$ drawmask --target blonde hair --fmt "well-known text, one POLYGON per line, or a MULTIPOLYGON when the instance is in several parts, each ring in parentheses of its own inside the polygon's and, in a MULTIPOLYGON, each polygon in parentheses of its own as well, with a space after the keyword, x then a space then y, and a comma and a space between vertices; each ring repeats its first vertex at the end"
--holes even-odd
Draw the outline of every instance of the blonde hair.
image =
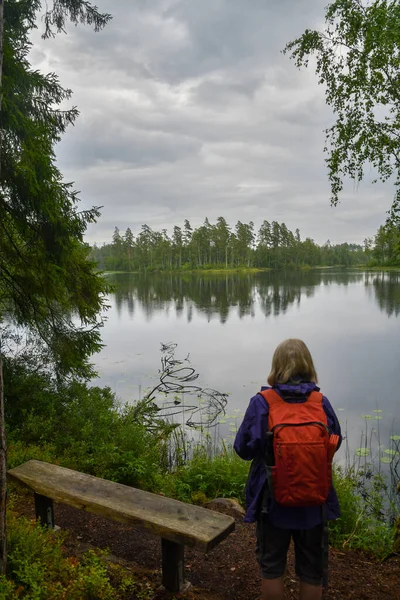
POLYGON ((303 380, 318 383, 317 375, 310 352, 304 342, 299 339, 290 338, 280 343, 274 353, 272 361, 271 371, 268 377, 268 383, 272 386, 281 383, 286 383, 296 376, 301 377, 303 380))

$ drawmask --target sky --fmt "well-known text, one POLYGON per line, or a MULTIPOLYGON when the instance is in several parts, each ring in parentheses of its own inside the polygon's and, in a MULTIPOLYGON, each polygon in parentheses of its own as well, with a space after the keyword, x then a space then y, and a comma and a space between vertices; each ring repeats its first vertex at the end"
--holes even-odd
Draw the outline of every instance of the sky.
POLYGON ((100 220, 87 228, 86 242, 110 243, 115 226, 123 233, 129 226, 135 235, 145 223, 155 230, 171 229, 188 219, 193 228, 201 225, 206 217, 212 223, 222 215, 233 228, 237 221, 253 221, 257 230, 263 220, 283 222, 293 231, 299 227, 302 239, 310 237, 318 243, 362 242, 383 224, 394 194, 391 183, 372 185, 373 174, 367 170, 365 180, 359 185, 348 182, 337 207, 330 207, 330 191, 324 153, 325 129, 333 123, 333 113, 324 100, 324 92, 312 68, 299 70, 282 50, 286 43, 301 35, 306 28, 323 29, 325 1, 317 0, 96 0, 99 10, 113 14, 113 20, 98 34, 86 26, 69 26, 67 32, 49 40, 41 40, 42 23, 32 37, 31 65, 45 72, 56 71, 63 86, 73 90, 72 104, 77 106, 81 115, 56 148, 58 165, 66 181, 74 181, 81 198, 81 209, 102 205, 100 220))

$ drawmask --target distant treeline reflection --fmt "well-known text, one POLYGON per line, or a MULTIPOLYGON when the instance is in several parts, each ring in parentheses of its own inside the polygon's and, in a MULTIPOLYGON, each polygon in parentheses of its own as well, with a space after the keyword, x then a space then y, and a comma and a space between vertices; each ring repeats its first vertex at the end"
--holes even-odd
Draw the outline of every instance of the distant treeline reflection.
POLYGON ((241 318, 249 315, 254 317, 257 305, 266 317, 282 314, 292 305, 299 305, 302 296, 311 297, 315 294, 318 287, 333 284, 346 285, 356 283, 365 284, 368 289, 374 292, 379 307, 390 315, 400 312, 400 297, 399 274, 391 273, 367 273, 348 270, 312 270, 308 271, 270 272, 251 274, 240 273, 219 275, 181 274, 115 274, 109 277, 116 286, 115 296, 117 309, 119 313, 126 309, 132 315, 139 309, 150 319, 158 313, 172 311, 185 317, 190 322, 195 312, 205 315, 208 321, 217 315, 221 322, 225 322, 231 314, 236 314, 241 318))
POLYGON ((376 300, 381 311, 385 311, 388 316, 398 316, 400 312, 400 272, 381 272, 372 274, 367 273, 365 281, 367 285, 372 286, 376 300))

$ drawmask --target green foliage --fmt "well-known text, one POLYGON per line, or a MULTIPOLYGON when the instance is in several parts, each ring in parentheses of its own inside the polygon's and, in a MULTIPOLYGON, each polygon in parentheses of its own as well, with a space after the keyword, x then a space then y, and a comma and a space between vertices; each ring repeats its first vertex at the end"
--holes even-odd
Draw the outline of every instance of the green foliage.
POLYGON ((22 597, 32 600, 89 600, 95 598, 99 600, 111 600, 119 597, 111 585, 107 575, 107 570, 100 556, 91 551, 86 554, 79 560, 64 555, 62 548, 64 536, 49 531, 23 517, 18 518, 9 510, 8 517, 8 563, 6 576, 0 576, 0 596, 6 600, 12 600, 22 597))
MULTIPOLYGON (((112 15, 105 13, 100 13, 97 8, 90 2, 86 0, 53 0, 51 8, 47 2, 45 3, 46 9, 43 18, 45 29, 42 36, 43 38, 54 37, 54 28, 56 33, 65 32, 65 28, 67 19, 76 25, 79 23, 83 23, 93 27, 94 31, 99 32, 110 20, 112 15)), ((41 0, 37 0, 34 3, 36 10, 40 9, 43 3, 41 0)))
POLYGON ((394 527, 385 519, 387 491, 387 480, 379 474, 371 475, 370 485, 366 486, 363 471, 357 472, 351 469, 344 470, 337 466, 334 471, 334 485, 338 496, 341 513, 340 518, 330 522, 330 541, 335 546, 361 549, 382 558, 387 554, 389 549, 393 547, 394 537, 394 527))
POLYGON ((155 478, 166 470, 166 442, 171 428, 159 421, 155 430, 149 430, 148 423, 152 416, 151 408, 136 405, 119 406, 109 388, 90 387, 86 384, 77 380, 59 382, 48 373, 42 370, 19 369, 15 361, 7 360, 5 373, 9 383, 5 396, 5 407, 8 418, 9 453, 8 458, 10 466, 31 458, 55 462, 71 468, 130 485, 155 490, 155 478))
POLYGON ((384 266, 396 266, 400 265, 400 228, 392 222, 388 222, 383 226, 379 227, 374 239, 372 248, 369 253, 369 266, 375 266, 379 265, 384 266))
POLYGON ((161 420, 151 403, 142 401, 132 405, 119 406, 109 388, 90 387, 86 384, 78 381, 58 382, 47 371, 27 368, 15 361, 6 360, 6 372, 9 383, 5 397, 5 404, 8 421, 9 450, 8 455, 9 468, 32 458, 56 463, 94 475, 151 491, 160 492, 191 502, 198 492, 211 499, 219 495, 242 498, 248 467, 230 448, 211 458, 212 452, 208 444, 199 445, 191 461, 186 461, 190 449, 184 448, 185 438, 177 433, 176 427, 161 420), (171 468, 171 454, 174 453, 173 464, 179 466, 175 472, 166 477, 166 473, 171 468))
POLYGON ((126 598, 127 600, 131 600, 134 598, 138 600, 153 600, 154 596, 154 584, 141 574, 138 580, 126 569, 117 563, 109 563, 108 570, 113 587, 117 589, 119 593, 119 597, 126 598))
MULTIPOLYGON (((101 347, 99 314, 104 307, 104 295, 108 289, 106 282, 97 272, 95 263, 89 259, 89 250, 83 239, 87 224, 94 222, 99 215, 98 207, 85 211, 78 211, 78 197, 71 184, 64 182, 62 175, 56 166, 54 148, 69 124, 74 122, 78 114, 76 108, 61 110, 59 106, 70 98, 71 91, 63 88, 55 74, 44 75, 32 69, 28 59, 31 43, 29 38, 31 30, 35 28, 36 14, 43 3, 38 0, 31 2, 11 0, 5 4, 4 49, 1 116, 2 142, 0 213, 0 320, 5 318, 34 332, 46 343, 50 356, 60 374, 70 372, 87 377, 93 372, 86 359, 101 347)), ((66 20, 90 23, 96 30, 105 25, 110 16, 100 14, 90 3, 82 0, 63 0, 46 6, 45 19, 45 35, 51 35, 52 26, 57 31, 63 30, 66 20)))
POLYGON ((327 162, 331 187, 331 201, 336 206, 344 178, 349 177, 357 182, 363 178, 365 165, 372 165, 383 182, 394 176, 396 190, 391 215, 396 216, 400 199, 400 154, 399 135, 400 123, 399 100, 400 42, 400 4, 395 0, 335 0, 325 8, 325 31, 306 30, 302 36, 287 45, 284 52, 289 52, 298 67, 307 66, 312 55, 316 57, 316 71, 320 83, 326 87, 326 103, 332 107, 336 117, 335 125, 326 130, 327 162))
POLYGON ((238 222, 233 232, 224 217, 218 217, 216 224, 211 224, 206 218, 203 225, 191 232, 190 236, 184 236, 180 227, 175 226, 172 238, 168 236, 167 231, 157 232, 145 224, 135 240, 130 229, 121 237, 118 228, 115 228, 111 244, 106 244, 101 247, 93 246, 91 256, 103 271, 143 271, 150 273, 159 270, 198 270, 256 268, 301 268, 305 266, 330 265, 351 266, 365 263, 368 257, 361 246, 354 244, 331 245, 329 241, 321 247, 309 238, 301 242, 299 229, 294 235, 284 223, 264 221, 256 235, 254 231, 254 224, 238 222))
POLYGON ((206 446, 198 446, 195 450, 192 458, 184 465, 171 474, 169 478, 159 482, 160 490, 167 495, 171 495, 182 501, 200 503, 219 497, 228 497, 235 498, 244 504, 244 492, 249 468, 249 464, 239 458, 230 446, 212 455, 206 446))
POLYGON ((8 443, 7 464, 7 468, 13 468, 20 465, 29 460, 33 459, 58 464, 59 462, 54 446, 44 444, 32 445, 20 440, 16 440, 14 439, 8 443))

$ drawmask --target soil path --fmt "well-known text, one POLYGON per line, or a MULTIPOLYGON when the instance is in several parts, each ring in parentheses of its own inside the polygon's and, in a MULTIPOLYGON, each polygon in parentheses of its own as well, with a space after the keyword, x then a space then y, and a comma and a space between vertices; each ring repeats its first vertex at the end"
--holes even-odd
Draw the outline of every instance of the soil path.
MULTIPOLYGON (((191 600, 256 600, 260 596, 259 588, 260 582, 258 568, 254 555, 255 535, 254 526, 237 521, 235 531, 224 541, 206 556, 186 548, 185 557, 186 577, 194 586, 184 597, 191 600)), ((70 552, 78 553, 90 546, 109 549, 110 553, 125 564, 140 577, 145 577, 156 589, 160 581, 161 549, 160 539, 147 531, 139 530, 98 517, 70 507, 55 505, 55 520, 58 525, 69 531, 67 545, 70 552)), ((330 549, 330 584, 324 595, 324 600, 400 600, 400 557, 391 558, 382 564, 377 560, 357 551, 330 549)), ((297 585, 294 573, 293 556, 290 552, 287 574, 285 578, 287 600, 297 599, 297 585)), ((33 498, 27 495, 22 503, 18 503, 20 511, 33 518, 33 498)), ((161 599, 169 595, 154 592, 154 598, 161 599)))

